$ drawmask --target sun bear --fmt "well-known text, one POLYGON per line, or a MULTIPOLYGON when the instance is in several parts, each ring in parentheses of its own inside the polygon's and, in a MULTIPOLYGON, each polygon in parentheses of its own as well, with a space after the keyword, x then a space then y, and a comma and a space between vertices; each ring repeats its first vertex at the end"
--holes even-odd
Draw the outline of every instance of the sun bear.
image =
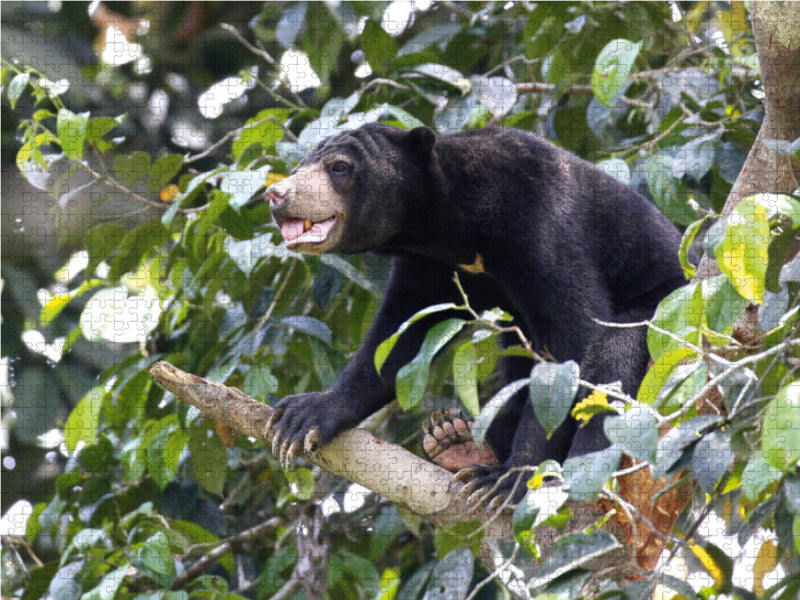
MULTIPOLYGON (((438 136, 426 127, 404 130, 375 123, 329 137, 310 150, 288 178, 267 188, 266 198, 288 249, 308 253, 354 253, 370 251, 393 256, 390 278, 380 311, 351 362, 331 390, 287 396, 278 403, 267 427, 276 456, 287 466, 298 453, 327 443, 340 431, 355 425, 393 399, 397 371, 415 356, 430 325, 451 315, 440 313, 417 322, 399 340, 378 374, 373 361, 376 348, 414 313, 435 303, 462 301, 452 279, 456 270, 471 304, 477 311, 499 307, 509 312, 535 349, 560 361, 574 360, 579 364, 581 378, 596 384, 620 382, 624 391, 634 396, 647 368, 646 327, 610 328, 595 322, 636 322, 651 318, 659 301, 686 282, 678 258, 679 232, 648 199, 586 161, 530 133, 508 128, 491 128, 438 136)), ((487 437, 498 463, 475 466, 468 471, 471 490, 489 491, 510 468, 599 451, 608 446, 599 417, 580 429, 571 417, 548 439, 524 390, 512 399, 490 427, 487 437)), ((534 361, 518 357, 505 359, 502 369, 505 383, 529 376, 534 361)), ((508 494, 514 481, 507 477, 491 495, 508 494)), ((577 400, 588 394, 582 387, 577 400)))

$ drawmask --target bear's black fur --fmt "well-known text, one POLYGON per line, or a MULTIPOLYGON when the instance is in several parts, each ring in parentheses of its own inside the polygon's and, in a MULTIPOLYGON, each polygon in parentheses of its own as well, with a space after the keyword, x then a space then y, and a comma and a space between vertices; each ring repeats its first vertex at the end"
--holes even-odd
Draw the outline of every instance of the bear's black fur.
MULTIPOLYGON (((327 391, 288 396, 279 403, 269 426, 275 450, 285 464, 305 445, 306 450, 325 443, 342 430, 353 426, 394 398, 395 377, 400 367, 412 359, 433 320, 425 319, 402 336, 378 375, 373 360, 375 348, 416 311, 433 304, 461 300, 451 278, 457 269, 471 305, 478 311, 498 306, 510 312, 536 350, 549 352, 559 363, 570 359, 579 363, 581 378, 598 384, 621 381, 624 391, 634 396, 647 368, 646 328, 609 328, 592 321, 633 322, 651 318, 659 301, 685 282, 677 256, 680 233, 648 200, 589 163, 529 133, 513 129, 483 129, 438 137, 426 127, 405 131, 379 124, 371 124, 326 139, 308 153, 290 178, 268 189, 267 197, 289 247, 308 252, 382 252, 394 256, 390 282, 378 316, 338 383, 327 391)), ((608 447, 599 417, 580 430, 571 418, 548 440, 523 391, 491 425, 487 438, 502 465, 477 469, 473 474, 482 488, 490 487, 511 467, 537 464, 548 457, 559 461, 608 447)), ((513 357, 502 366, 506 382, 528 376, 533 362, 513 357)))

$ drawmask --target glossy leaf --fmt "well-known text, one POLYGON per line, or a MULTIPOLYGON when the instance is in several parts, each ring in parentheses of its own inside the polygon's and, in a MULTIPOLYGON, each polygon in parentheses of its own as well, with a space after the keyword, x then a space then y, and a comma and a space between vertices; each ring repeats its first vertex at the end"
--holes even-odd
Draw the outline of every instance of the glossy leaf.
POLYGON ((619 466, 622 456, 622 450, 612 445, 607 449, 566 460, 563 465, 564 480, 569 489, 571 499, 578 502, 593 501, 602 490, 605 484, 619 466))
POLYGON ((641 42, 636 43, 623 39, 615 39, 608 43, 601 51, 597 57, 593 70, 591 84, 596 98, 606 106, 611 106, 614 98, 624 85, 632 69, 635 60, 642 46, 641 42))
POLYGON ((800 458, 800 382, 794 381, 780 390, 774 399, 770 402, 765 411, 763 424, 761 432, 762 450, 767 462, 780 471, 787 471, 795 466, 800 458))
POLYGON ((153 193, 157 193, 179 173, 184 163, 184 157, 180 154, 170 154, 160 158, 153 162, 150 171, 150 179, 148 183, 148 190, 153 193))
POLYGON ((61 145, 67 157, 74 160, 78 160, 82 158, 87 125, 89 118, 89 112, 79 113, 77 114, 63 108, 59 110, 57 117, 57 134, 61 145))
POLYGON ((741 201, 729 217, 723 240, 715 249, 715 254, 719 268, 731 281, 739 293, 750 302, 761 303, 765 289, 765 280, 768 262, 768 249, 771 238, 768 214, 765 207, 750 197, 741 201))
POLYGON ((497 415, 514 395, 528 385, 530 380, 529 378, 522 378, 510 383, 506 385, 486 403, 473 423, 473 438, 476 444, 482 445, 489 427, 497 415))
POLYGON ((9 83, 7 89, 7 96, 12 110, 14 110, 19 99, 30 81, 30 73, 17 73, 9 83))
POLYGON ((64 439, 67 449, 73 453, 81 440, 87 444, 93 444, 97 439, 100 412, 106 392, 102 386, 96 386, 85 395, 72 410, 64 426, 64 439))
POLYGON ((407 320, 401 324, 397 331, 381 343, 376 350, 374 360, 376 369, 379 373, 388 356, 398 340, 413 324, 427 316, 444 311, 459 308, 455 303, 443 303, 430 306, 423 309, 414 314, 407 320))
POLYGON ((396 379, 396 390, 398 402, 403 409, 407 410, 417 405, 420 401, 427 387, 431 363, 439 351, 454 337, 460 332, 467 322, 462 319, 448 319, 432 327, 427 334, 418 353, 411 362, 405 365, 398 371, 396 379))
POLYGON ((694 476, 703 491, 711 493, 728 469, 734 458, 731 443, 731 429, 713 430, 702 437, 695 446, 693 453, 692 468, 694 476))
POLYGON ((696 354, 692 349, 683 346, 677 347, 661 355, 648 370, 643 380, 637 393, 637 401, 653 406, 669 377, 678 365, 684 362, 693 360, 696 354))
POLYGON ((660 430, 660 420, 654 410, 645 405, 638 405, 630 408, 621 415, 611 415, 606 418, 603 423, 605 433, 609 440, 624 451, 629 456, 637 460, 655 463, 660 430))
POLYGON ((155 581, 160 587, 168 589, 176 579, 176 566, 171 554, 167 536, 162 530, 147 539, 136 555, 134 564, 144 574, 155 581))
POLYGON ((478 391, 477 356, 477 351, 475 345, 471 340, 460 345, 456 350, 453 360, 453 377, 457 392, 464 406, 470 415, 475 416, 479 413, 480 409, 478 391))
POLYGON ((609 533, 597 530, 590 533, 571 533, 560 537, 555 541, 547 555, 536 566, 528 583, 529 589, 536 589, 541 587, 570 571, 584 565, 593 559, 620 548, 621 544, 609 533))
POLYGON ((530 398, 538 421, 544 428, 549 438, 567 418, 578 390, 580 370, 577 364, 572 360, 561 364, 551 363, 540 363, 535 365, 531 373, 529 388, 530 398))

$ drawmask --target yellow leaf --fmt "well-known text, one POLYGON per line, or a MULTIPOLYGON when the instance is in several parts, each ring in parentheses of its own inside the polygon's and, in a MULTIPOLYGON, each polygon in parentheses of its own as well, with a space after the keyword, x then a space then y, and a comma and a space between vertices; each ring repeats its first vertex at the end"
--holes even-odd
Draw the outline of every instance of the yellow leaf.
POLYGON ((711 555, 701 546, 697 544, 692 544, 690 548, 709 574, 714 580, 715 584, 718 588, 723 586, 725 582, 724 574, 711 555))
POLYGON ((581 427, 587 424, 594 415, 604 412, 613 411, 615 410, 609 405, 607 395, 599 390, 593 390, 591 394, 576 404, 571 412, 571 416, 579 422, 581 427))
POLYGON ((753 591, 756 596, 760 596, 765 591, 763 580, 766 575, 776 568, 778 562, 777 547, 774 541, 770 539, 765 541, 760 548, 755 561, 753 569, 754 579, 754 586, 753 591))

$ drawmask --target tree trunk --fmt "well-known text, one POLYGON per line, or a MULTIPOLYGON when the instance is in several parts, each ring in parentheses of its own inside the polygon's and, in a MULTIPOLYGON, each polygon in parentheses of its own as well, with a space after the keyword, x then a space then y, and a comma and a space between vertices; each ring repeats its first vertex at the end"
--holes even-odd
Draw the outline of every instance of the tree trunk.
MULTIPOLYGON (((766 148, 763 141, 776 139, 792 141, 800 137, 800 5, 787 1, 751 2, 750 10, 765 96, 764 103, 765 115, 762 125, 740 173, 732 188, 723 210, 724 215, 729 214, 741 199, 760 192, 774 192, 791 193, 800 186, 800 163, 792 157, 781 155, 766 148)), ((699 278, 713 277, 719 273, 715 262, 704 255, 698 273, 699 278)))

